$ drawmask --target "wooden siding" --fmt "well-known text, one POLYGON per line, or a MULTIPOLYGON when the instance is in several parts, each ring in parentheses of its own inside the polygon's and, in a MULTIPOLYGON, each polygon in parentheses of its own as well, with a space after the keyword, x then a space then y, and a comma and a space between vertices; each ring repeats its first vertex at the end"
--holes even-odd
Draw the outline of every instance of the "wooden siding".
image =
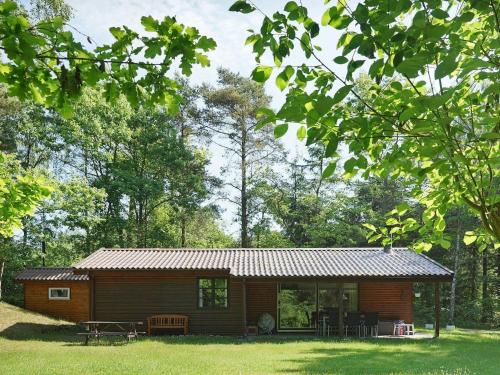
POLYGON ((359 282, 359 307, 360 311, 369 312, 367 311, 379 312, 379 319, 384 320, 401 319, 407 322, 413 322, 412 282, 396 282, 389 281, 385 282, 359 282))
POLYGON ((95 303, 95 320, 129 320, 146 321, 147 317, 160 314, 178 314, 187 315, 189 319, 189 332, 196 334, 220 334, 235 335, 243 333, 242 294, 242 281, 229 278, 229 288, 228 309, 210 309, 198 308, 197 291, 198 278, 203 276, 222 277, 228 277, 224 275, 211 273, 175 272, 166 273, 158 272, 100 272, 94 274, 95 289, 94 293, 95 303))
POLYGON ((89 285, 87 281, 24 281, 25 308, 29 310, 75 322, 89 320, 89 285), (48 295, 49 288, 70 288, 70 300, 49 300, 48 295))
POLYGON ((277 282, 260 282, 252 281, 246 283, 247 289, 246 288, 247 310, 247 321, 249 325, 253 325, 257 324, 259 317, 264 313, 270 313, 276 321, 277 317, 277 282))

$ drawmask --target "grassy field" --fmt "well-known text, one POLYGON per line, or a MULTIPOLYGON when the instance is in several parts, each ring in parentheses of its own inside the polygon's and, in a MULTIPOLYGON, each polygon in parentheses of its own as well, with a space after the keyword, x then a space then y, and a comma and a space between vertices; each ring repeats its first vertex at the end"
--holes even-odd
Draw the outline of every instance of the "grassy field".
POLYGON ((438 340, 338 340, 334 339, 261 337, 247 340, 227 337, 176 337, 142 338, 130 344, 126 344, 120 339, 107 339, 99 344, 82 345, 82 340, 75 335, 79 328, 64 322, 51 319, 0 302, 0 374, 79 374, 272 374, 287 374, 291 373, 304 374, 499 374, 500 334, 483 331, 458 331, 443 334, 438 340))

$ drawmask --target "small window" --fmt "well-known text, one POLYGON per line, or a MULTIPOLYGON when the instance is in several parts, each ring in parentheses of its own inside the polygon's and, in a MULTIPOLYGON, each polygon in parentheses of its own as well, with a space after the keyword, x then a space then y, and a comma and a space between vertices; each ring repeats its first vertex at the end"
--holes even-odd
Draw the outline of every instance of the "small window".
POLYGON ((49 300, 69 300, 70 298, 70 288, 49 288, 49 300))
POLYGON ((228 308, 228 286, 227 279, 221 278, 204 278, 198 280, 198 307, 203 308, 228 308))

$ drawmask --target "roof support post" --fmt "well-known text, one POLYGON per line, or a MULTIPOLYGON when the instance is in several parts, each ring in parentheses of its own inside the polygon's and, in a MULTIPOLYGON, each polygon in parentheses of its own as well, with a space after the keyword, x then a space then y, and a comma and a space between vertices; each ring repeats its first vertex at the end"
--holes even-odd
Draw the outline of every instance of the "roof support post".
POLYGON ((344 287, 344 283, 339 283, 338 294, 338 320, 339 318, 338 325, 338 334, 340 338, 344 337, 344 312, 343 305, 344 287))
POLYGON ((435 329, 434 338, 438 338, 440 333, 440 312, 441 308, 440 303, 440 283, 438 282, 433 283, 435 287, 434 291, 435 317, 434 327, 435 329))
POLYGON ((242 303, 243 309, 242 313, 243 333, 244 337, 248 336, 247 335, 247 308, 246 289, 246 278, 242 278, 242 303))

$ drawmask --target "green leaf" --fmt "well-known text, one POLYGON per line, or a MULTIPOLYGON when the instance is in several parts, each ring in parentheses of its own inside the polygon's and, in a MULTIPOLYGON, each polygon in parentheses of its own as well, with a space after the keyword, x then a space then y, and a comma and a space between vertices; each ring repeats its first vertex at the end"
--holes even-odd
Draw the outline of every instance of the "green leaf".
POLYGON ((141 17, 141 23, 144 27, 146 31, 148 31, 152 32, 157 30, 159 26, 159 22, 156 20, 151 16, 145 16, 141 17))
POLYGON ((417 108, 413 107, 408 107, 401 113, 399 117, 400 121, 407 121, 411 119, 415 114, 418 110, 417 108))
POLYGON ((229 11, 244 13, 244 14, 253 12, 256 9, 244 0, 239 0, 232 4, 232 5, 229 9, 229 11))
POLYGON ((396 219, 391 217, 386 220, 386 225, 390 225, 390 226, 394 225, 398 225, 399 223, 400 222, 396 219))
POLYGON ((396 206, 396 210, 398 214, 400 216, 405 214, 410 208, 410 206, 405 202, 402 203, 396 206))
POLYGON ((418 11, 415 15, 413 19, 413 25, 416 27, 421 29, 425 27, 427 22, 426 19, 426 15, 425 11, 421 10, 423 11, 418 11))
POLYGON ((335 104, 341 102, 350 92, 353 87, 353 85, 346 85, 339 89, 335 94, 333 98, 333 104, 335 104))
POLYGON ((344 56, 339 56, 335 57, 333 61, 338 64, 344 64, 348 62, 349 60, 344 56))
POLYGON ((482 95, 483 97, 487 96, 491 94, 499 94, 500 92, 500 82, 497 82, 490 85, 483 91, 482 95))
POLYGON ((414 78, 418 76, 418 72, 423 68, 426 63, 426 57, 421 55, 415 55, 414 57, 408 58, 404 60, 395 67, 396 71, 400 73, 408 75, 410 78, 414 78))
POLYGON ((419 253, 420 253, 424 251, 428 251, 432 248, 432 244, 424 242, 418 242, 414 247, 415 251, 419 253))
POLYGON ((273 68, 269 66, 260 65, 255 68, 252 73, 252 79, 257 82, 262 83, 268 80, 271 75, 273 70, 273 68))
POLYGON ((292 11, 297 9, 298 8, 298 4, 294 1, 290 1, 288 2, 287 2, 284 8, 284 10, 288 12, 292 12, 292 11))
POLYGON ((380 59, 379 59, 372 64, 369 69, 369 74, 371 78, 374 78, 381 75, 383 71, 384 63, 384 59, 382 58, 380 59))
POLYGON ((312 52, 311 49, 311 43, 309 34, 306 32, 304 33, 303 33, 300 39, 300 43, 301 47, 305 53, 305 55, 308 59, 310 57, 312 52))
POLYGON ((206 37, 207 36, 202 36, 198 41, 196 44, 196 47, 201 49, 206 52, 210 50, 213 50, 216 46, 217 45, 214 39, 206 37))
POLYGON ((437 9, 432 10, 431 14, 436 18, 441 19, 445 19, 449 17, 449 14, 445 11, 439 8, 435 8, 437 9))
POLYGON ((470 231, 465 232, 465 233, 463 241, 464 241, 465 245, 469 245, 473 243, 477 240, 477 236, 474 232, 470 231))
POLYGON ((279 124, 281 125, 277 125, 274 129, 274 137, 277 139, 285 135, 288 130, 288 124, 279 124))
POLYGON ((276 78, 276 84, 278 88, 282 91, 286 88, 295 71, 294 68, 288 65, 283 70, 276 78))
POLYGON ((324 170, 322 174, 322 178, 327 178, 329 177, 335 172, 336 168, 336 163, 332 162, 330 162, 326 168, 324 170))
POLYGON ((456 59, 456 55, 454 54, 447 54, 443 59, 438 65, 435 71, 435 77, 436 79, 440 79, 445 77, 449 75, 456 69, 458 65, 458 61, 456 59))
POLYGON ((362 226, 363 226, 371 231, 376 232, 376 228, 373 224, 367 223, 363 223, 362 226))
POLYGON ((306 138, 307 134, 307 131, 305 126, 300 126, 297 131, 297 138, 301 141, 302 141, 306 138))

